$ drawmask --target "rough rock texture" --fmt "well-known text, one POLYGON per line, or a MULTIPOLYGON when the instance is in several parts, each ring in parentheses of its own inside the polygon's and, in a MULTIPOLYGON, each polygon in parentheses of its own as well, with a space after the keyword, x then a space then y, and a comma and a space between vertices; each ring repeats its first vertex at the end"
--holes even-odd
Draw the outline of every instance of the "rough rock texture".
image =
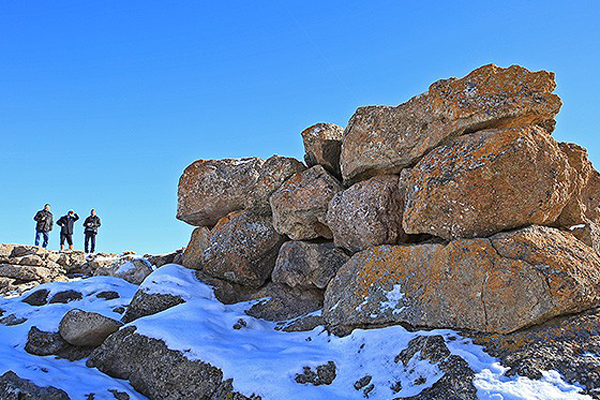
POLYGON ((8 264, 0 265, 0 277, 10 278, 15 280, 29 282, 27 281, 49 282, 52 278, 52 271, 47 268, 38 266, 12 265, 8 264))
POLYGON ((583 313, 556 318, 542 325, 536 326, 506 335, 486 334, 467 331, 464 335, 473 339, 474 343, 483 346, 486 352, 495 357, 499 358, 502 365, 511 369, 504 374, 508 376, 518 375, 534 379, 541 379, 543 371, 556 370, 570 383, 577 383, 586 386, 585 394, 589 394, 594 398, 600 398, 600 357, 596 356, 600 353, 600 309, 594 309, 583 313))
POLYGON ((271 282, 264 287, 249 296, 248 300, 264 299, 254 305, 245 313, 251 316, 271 321, 282 321, 296 318, 317 311, 323 307, 323 293, 321 290, 309 289, 292 289, 285 285, 271 282))
POLYGON ((304 159, 307 166, 310 167, 317 165, 321 165, 330 173, 339 178, 341 174, 339 162, 340 160, 341 147, 344 131, 343 127, 330 123, 317 123, 304 130, 301 134, 305 151, 304 159))
POLYGON ((278 233, 284 234, 295 240, 306 240, 321 237, 332 239, 332 234, 326 222, 326 216, 329 203, 335 194, 343 190, 343 186, 329 173, 322 166, 317 165, 301 173, 297 173, 287 180, 278 190, 274 192, 270 199, 271 208, 273 213, 273 223, 278 233))
POLYGON ((41 387, 36 385, 30 381, 21 378, 12 371, 8 371, 0 377, 0 398, 4 400, 68 400, 70 399, 66 392, 63 391, 54 387, 41 387))
POLYGON ((329 205, 327 215, 327 223, 333 233, 334 242, 337 246, 342 247, 354 252, 360 251, 373 246, 384 244, 395 244, 406 241, 407 237, 402 226, 404 203, 404 188, 399 183, 398 175, 383 175, 374 177, 366 181, 360 182, 333 197, 329 205))
POLYGON ((443 337, 438 335, 436 336, 420 336, 410 341, 407 348, 402 351, 395 359, 395 363, 400 363, 406 368, 410 366, 411 359, 416 358, 420 360, 427 360, 431 364, 435 364, 444 374, 438 381, 431 386, 423 390, 419 395, 410 397, 405 399, 418 400, 478 400, 477 390, 473 383, 475 374, 464 359, 456 355, 452 355, 446 345, 443 337))
POLYGON ((145 254, 143 257, 145 259, 154 267, 159 268, 164 265, 173 263, 177 263, 177 259, 183 254, 183 249, 172 252, 164 254, 156 255, 145 254))
POLYGON ((210 229, 206 227, 197 227, 193 232, 189 243, 185 249, 182 256, 182 265, 187 268, 196 269, 201 269, 203 264, 204 256, 204 252, 209 245, 209 241, 210 229))
POLYGON ((590 222, 584 225, 579 225, 576 227, 571 229, 571 233, 577 238, 595 250, 600 255, 600 225, 590 222))
POLYGON ((192 361, 188 359, 179 351, 169 350, 163 341, 146 337, 135 332, 135 327, 125 327, 115 334, 110 336, 103 344, 92 353, 87 363, 88 367, 95 367, 107 374, 117 378, 129 380, 136 390, 151 399, 163 400, 211 399, 218 395, 223 399, 245 399, 247 398, 232 392, 231 381, 228 386, 223 380, 223 374, 219 369, 201 361, 192 361), (225 389, 230 387, 229 394, 225 389))
POLYGON ((84 297, 82 294, 74 290, 68 290, 62 291, 57 293, 53 295, 48 304, 55 304, 57 303, 66 304, 72 301, 80 300, 84 297))
POLYGON ((561 107, 559 96, 551 93, 555 88, 554 74, 545 71, 531 72, 519 66, 514 66, 504 69, 491 64, 476 69, 462 79, 450 78, 433 83, 426 93, 419 95, 396 107, 372 106, 359 108, 350 120, 344 134, 341 156, 341 170, 345 185, 380 174, 394 174, 414 164, 427 152, 452 138, 462 134, 488 128, 500 128, 528 124, 543 124, 547 127, 552 126, 543 122, 553 119, 561 107))
POLYGON ((486 130, 463 136, 428 153, 413 169, 403 171, 401 179, 406 183, 406 203, 403 217, 404 228, 407 233, 427 233, 447 239, 487 236, 502 231, 534 224, 541 225, 551 224, 558 218, 573 192, 572 180, 575 176, 575 172, 555 140, 539 127, 531 125, 499 130, 486 130))
POLYGON ((324 315, 329 325, 355 326, 405 323, 414 326, 462 328, 488 332, 508 333, 532 324, 540 323, 558 315, 583 311, 600 303, 600 257, 590 248, 568 233, 552 228, 535 226, 516 231, 498 234, 488 239, 463 239, 453 241, 446 245, 438 244, 403 246, 380 246, 354 255, 339 271, 328 287, 325 297, 324 315))
POLYGON ((304 169, 303 164, 294 159, 277 156, 273 156, 266 161, 258 158, 251 158, 216 160, 199 160, 193 163, 184 170, 179 182, 177 218, 192 225, 201 226, 212 226, 231 212, 244 209, 248 206, 267 206, 270 194, 276 189, 291 175, 304 169))
POLYGON ((41 306, 47 304, 48 300, 49 290, 45 289, 41 289, 33 292, 25 297, 22 301, 32 306, 41 306))
POLYGON ((28 340, 25 346, 25 351, 31 354, 42 356, 55 355, 59 358, 64 358, 73 361, 88 357, 93 349, 92 347, 86 347, 74 346, 65 341, 58 332, 52 332, 42 331, 33 325, 28 333, 28 340))
POLYGON ((247 286, 259 287, 269 278, 274 267, 278 251, 285 238, 277 233, 273 227, 271 217, 265 213, 258 213, 246 210, 232 213, 225 218, 221 219, 217 225, 212 229, 208 239, 209 245, 204 254, 204 270, 211 276, 247 286))
POLYGON ((148 262, 148 261, 142 258, 122 258, 115 262, 107 266, 100 267, 94 271, 94 276, 111 276, 119 278, 136 285, 141 284, 147 276, 153 272, 153 268, 148 262))
POLYGON ((59 326, 59 333, 62 338, 70 344, 75 346, 94 347, 99 345, 111 334, 117 331, 122 325, 122 323, 97 313, 84 311, 77 309, 73 309, 65 314, 61 320, 59 326))
POLYGON ((283 283, 291 287, 324 289, 340 267, 350 258, 342 249, 338 248, 331 242, 323 242, 317 243, 301 241, 288 241, 281 246, 272 275, 272 280, 275 282, 283 283))
POLYGON ((336 376, 336 364, 332 361, 328 361, 326 364, 317 366, 314 372, 311 367, 305 366, 302 373, 296 374, 295 379, 296 382, 302 384, 311 384, 315 386, 325 385, 329 385, 335 380, 336 376))
POLYGON ((129 323, 141 317, 155 314, 163 311, 185 302, 183 298, 169 294, 153 293, 149 293, 143 289, 139 289, 135 294, 122 319, 123 323, 129 323))

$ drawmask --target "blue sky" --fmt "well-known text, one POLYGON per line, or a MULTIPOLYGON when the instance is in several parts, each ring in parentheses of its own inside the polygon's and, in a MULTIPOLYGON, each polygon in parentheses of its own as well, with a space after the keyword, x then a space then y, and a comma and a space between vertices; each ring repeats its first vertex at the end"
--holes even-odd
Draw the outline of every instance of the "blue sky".
MULTIPOLYGON (((56 218, 72 207, 84 217, 95 206, 104 224, 98 237, 98 251, 166 252, 186 245, 192 227, 175 219, 178 179, 184 167, 197 159, 281 155, 302 158, 301 130, 316 122, 325 121, 345 125, 357 106, 375 104, 396 105, 423 91, 436 79, 464 75, 478 66, 492 62, 504 67, 518 63, 532 70, 547 69, 557 73, 558 92, 564 103, 554 136, 558 139, 586 145, 595 164, 600 165, 600 140, 598 132, 600 40, 600 2, 594 1, 277 1, 252 2, 248 1, 54 1, 2 0, 0 8, 0 242, 32 242, 34 234, 33 214, 47 202, 52 204, 56 218)), ((82 248, 81 224, 75 235, 75 248, 82 248)), ((54 230, 49 247, 58 248, 58 232, 54 230)))

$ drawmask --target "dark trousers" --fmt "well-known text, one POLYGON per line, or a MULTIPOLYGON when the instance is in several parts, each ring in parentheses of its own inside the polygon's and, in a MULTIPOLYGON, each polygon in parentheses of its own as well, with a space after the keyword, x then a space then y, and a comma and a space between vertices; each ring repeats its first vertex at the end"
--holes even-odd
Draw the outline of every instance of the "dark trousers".
POLYGON ((48 243, 49 239, 49 233, 44 231, 40 231, 36 230, 35 241, 35 246, 39 246, 40 240, 40 236, 44 237, 43 238, 42 248, 47 248, 48 243))
POLYGON ((63 246, 65 241, 70 245, 68 246, 72 246, 73 244, 72 234, 68 234, 64 233, 61 232, 60 237, 60 245, 63 246))
POLYGON ((88 253, 88 248, 90 253, 94 253, 95 249, 95 242, 96 234, 92 232, 85 232, 85 240, 84 247, 85 253, 88 253), (89 247, 89 244, 91 244, 91 247, 89 247))

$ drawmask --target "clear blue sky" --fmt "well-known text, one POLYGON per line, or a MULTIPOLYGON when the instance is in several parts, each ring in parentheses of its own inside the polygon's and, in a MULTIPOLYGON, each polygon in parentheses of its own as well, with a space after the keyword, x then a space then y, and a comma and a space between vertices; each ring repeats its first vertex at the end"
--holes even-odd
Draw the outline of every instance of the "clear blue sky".
MULTIPOLYGON (((600 165, 599 109, 600 77, 600 1, 260 1, 102 1, 58 0, 50 1, 2 0, 0 10, 0 242, 32 242, 34 234, 33 214, 47 202, 52 204, 56 218, 72 207, 84 217, 95 206, 104 224, 98 238, 98 250, 113 251, 166 252, 186 245, 192 227, 175 219, 178 178, 185 167, 196 159, 254 156, 267 157, 275 153, 302 158, 301 130, 315 122, 324 121, 345 125, 357 106, 373 104, 396 105, 423 91, 436 79, 462 75, 490 61, 504 67, 517 63, 533 70, 545 69, 557 72, 558 92, 564 102, 554 137, 586 146, 595 164, 600 165)), ((78 225, 75 246, 82 248, 82 227, 78 225)), ((58 247, 58 232, 54 230, 49 247, 58 247)))

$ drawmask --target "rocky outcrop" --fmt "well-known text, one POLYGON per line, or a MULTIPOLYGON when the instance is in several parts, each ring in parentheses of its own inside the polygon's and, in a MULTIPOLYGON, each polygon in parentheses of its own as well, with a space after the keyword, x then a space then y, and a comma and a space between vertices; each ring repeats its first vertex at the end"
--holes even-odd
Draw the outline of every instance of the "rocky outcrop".
POLYGON ((404 323, 414 326, 443 327, 491 332, 506 333, 534 324, 540 323, 559 315, 583 311, 600 303, 600 258, 595 252, 568 233, 545 227, 531 227, 516 231, 498 234, 488 239, 465 239, 453 241, 446 245, 436 244, 401 246, 380 246, 356 254, 339 271, 328 287, 325 298, 324 316, 330 325, 364 326, 404 323))
POLYGON ((209 245, 204 254, 204 271, 214 277, 240 284, 255 287, 261 286, 269 277, 274 267, 277 254, 285 238, 275 231, 271 218, 268 214, 251 211, 237 211, 222 219, 211 231, 208 239, 209 245))
POLYGON ((243 210, 248 206, 254 207, 261 206, 268 207, 268 199, 271 193, 276 189, 290 176, 304 169, 303 165, 296 159, 274 156, 266 161, 258 158, 229 159, 221 160, 198 160, 185 169, 179 181, 177 218, 192 225, 201 226, 212 226, 231 212, 243 210))
POLYGON ((556 86, 553 74, 545 71, 531 72, 519 66, 512 66, 506 69, 490 64, 477 69, 462 79, 450 78, 433 83, 427 92, 411 99, 407 102, 396 107, 374 106, 359 108, 349 121, 344 136, 341 155, 341 172, 346 185, 380 174, 395 174, 419 161, 427 152, 453 138, 462 134, 490 128, 503 128, 528 124, 542 124, 547 127, 554 125, 544 123, 553 119, 560 109, 561 102, 558 96, 552 93, 556 86))
POLYGON ((321 165, 329 172, 338 178, 341 177, 340 164, 339 166, 340 159, 341 147, 344 131, 343 127, 330 123, 317 123, 304 130, 301 134, 305 151, 304 160, 308 167, 312 167, 316 165, 321 165))
MULTIPOLYGON (((207 363, 197 360, 192 361, 187 358, 180 351, 169 350, 163 341, 146 337, 135 332, 136 327, 125 327, 110 337, 98 348, 91 355, 87 363, 88 367, 94 367, 107 374, 116 378, 128 380, 137 391, 152 399, 163 400, 211 399, 216 393, 220 393, 223 399, 241 395, 233 392, 230 384, 223 382, 223 374, 221 370, 207 363), (231 388, 230 393, 222 393, 225 386, 231 388)), ((243 397, 235 397, 242 400, 247 398, 243 397)))
POLYGON ((0 377, 0 398, 4 400, 69 400, 70 398, 64 391, 51 386, 47 387, 40 387, 28 380, 21 378, 12 371, 8 371, 0 377))
POLYGON ((74 346, 89 347, 94 347, 98 346, 111 334, 117 331, 122 325, 122 323, 94 312, 88 312, 78 309, 73 309, 64 315, 59 324, 59 334, 65 341, 74 346))
POLYGON ((324 242, 318 243, 299 241, 288 241, 281 246, 272 275, 272 280, 275 282, 283 283, 291 287, 324 289, 340 267, 350 258, 343 250, 338 248, 332 242, 324 242))
POLYGON ((204 252, 209 246, 209 240, 210 230, 206 227, 197 227, 192 233, 191 238, 182 255, 182 265, 191 269, 201 269, 203 264, 204 256, 204 252))
POLYGON ((129 323, 141 317, 155 314, 163 311, 185 302, 185 301, 182 297, 163 293, 150 293, 143 289, 139 289, 135 294, 122 319, 123 323, 129 323))
POLYGON ((273 213, 273 223, 275 228, 280 234, 289 236, 292 240, 307 240, 322 237, 332 239, 332 232, 327 225, 326 216, 329 203, 335 194, 343 190, 343 186, 319 164, 303 172, 295 174, 286 181, 278 190, 274 192, 270 199, 271 208, 273 213))
POLYGON ((360 251, 373 246, 384 244, 395 244, 406 241, 407 237, 402 225, 404 206, 404 185, 400 183, 397 175, 383 175, 374 177, 366 181, 360 182, 333 197, 329 205, 327 215, 327 223, 333 233, 334 242, 337 246, 342 247, 354 252, 360 251))
POLYGON ((462 136, 444 146, 438 147, 426 155, 413 169, 403 171, 402 180, 406 182, 406 203, 403 218, 404 230, 411 234, 426 233, 448 239, 478 237, 484 237, 502 231, 534 224, 541 225, 550 225, 558 218, 573 192, 572 180, 575 176, 575 172, 555 140, 542 129, 533 125, 514 128, 486 130, 462 136))

